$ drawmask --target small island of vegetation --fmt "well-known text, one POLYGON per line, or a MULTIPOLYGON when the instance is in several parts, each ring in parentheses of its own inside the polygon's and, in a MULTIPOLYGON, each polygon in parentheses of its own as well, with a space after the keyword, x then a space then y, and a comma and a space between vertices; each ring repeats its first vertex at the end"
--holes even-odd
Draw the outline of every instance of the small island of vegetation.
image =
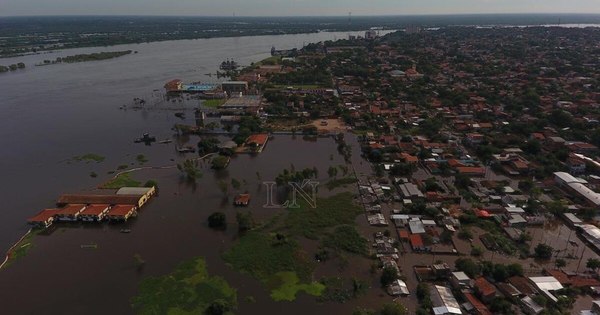
POLYGON ((83 62, 96 61, 117 58, 126 55, 130 54, 134 51, 130 50, 122 51, 103 52, 87 54, 80 54, 64 57, 58 57, 54 60, 44 60, 42 64, 37 64, 37 66, 49 65, 53 64, 66 63, 72 63, 83 62))

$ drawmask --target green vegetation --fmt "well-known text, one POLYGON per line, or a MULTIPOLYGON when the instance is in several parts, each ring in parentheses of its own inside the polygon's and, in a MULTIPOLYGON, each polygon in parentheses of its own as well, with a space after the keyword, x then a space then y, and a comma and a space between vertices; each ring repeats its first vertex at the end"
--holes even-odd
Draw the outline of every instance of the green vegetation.
POLYGON ((100 186, 101 189, 118 189, 124 187, 139 187, 142 183, 136 180, 132 179, 130 173, 124 173, 119 175, 100 186))
POLYGON ((130 49, 126 51, 103 52, 87 54, 80 54, 64 57, 58 57, 52 61, 48 60, 44 60, 42 65, 46 65, 62 63, 70 63, 83 62, 104 60, 109 59, 116 58, 133 53, 130 49))
POLYGON ((544 244, 538 244, 534 249, 534 254, 536 258, 543 260, 547 260, 551 258, 553 253, 553 249, 551 246, 544 244))
POLYGON ((208 217, 208 225, 210 228, 223 230, 227 228, 226 216, 224 213, 220 212, 215 212, 208 217))
POLYGON ((303 200, 299 200, 300 209, 289 209, 289 214, 286 220, 286 224, 292 233, 314 239, 318 239, 318 236, 327 229, 340 225, 353 225, 357 216, 362 213, 362 209, 353 203, 353 194, 349 193, 343 193, 327 198, 321 198, 317 199, 317 207, 313 208, 306 204, 303 200))
POLYGON ((311 278, 314 267, 313 263, 300 248, 298 243, 281 234, 270 234, 258 231, 250 231, 235 245, 223 255, 224 260, 234 268, 250 275, 259 280, 270 288, 274 298, 281 299, 293 298, 298 290, 303 290, 310 294, 320 292, 322 289, 314 284, 311 278))
POLYGON ((143 186, 146 187, 151 188, 149 187, 154 187, 158 188, 158 182, 156 180, 152 180, 152 179, 145 182, 143 186))
POLYGON ((313 264, 299 247, 298 243, 281 234, 270 234, 258 231, 251 231, 241 238, 242 239, 223 255, 224 259, 235 268, 251 275, 265 283, 268 283, 276 273, 284 271, 293 271, 298 275, 299 279, 306 282, 310 280, 313 268, 313 264))
POLYGON ((213 169, 220 170, 225 169, 229 163, 230 159, 229 157, 219 155, 219 156, 213 158, 211 164, 213 169))
POLYGON ((143 164, 149 161, 145 156, 146 155, 140 154, 136 156, 136 159, 139 164, 143 164))
POLYGON ((216 108, 224 104, 227 101, 224 99, 211 99, 203 101, 202 105, 203 105, 210 108, 216 108))
POLYGON ((361 235, 354 226, 346 225, 343 225, 336 227, 332 233, 327 234, 323 240, 323 246, 337 250, 344 250, 344 251, 365 256, 368 255, 368 241, 364 238, 361 235))
POLYGON ((237 212, 236 215, 236 220, 238 224, 238 231, 241 232, 245 232, 250 230, 254 228, 256 224, 253 217, 252 212, 248 211, 249 212, 237 212))
POLYGON ((209 275, 206 267, 206 263, 203 259, 199 258, 181 264, 170 274, 163 276, 146 278, 141 282, 138 295, 132 299, 132 305, 136 313, 141 314, 231 314, 237 305, 237 293, 223 278, 209 275))
POLYGON ((105 157, 97 154, 89 153, 81 156, 77 156, 73 157, 73 160, 81 162, 81 161, 86 162, 94 162, 99 163, 104 161, 105 159, 105 157))
POLYGON ((12 251, 8 252, 8 259, 7 263, 2 267, 5 268, 11 265, 15 261, 23 257, 25 257, 33 245, 33 239, 41 230, 33 230, 28 234, 17 244, 15 246, 12 251))
POLYGON ((398 270, 396 268, 390 267, 385 267, 380 278, 380 282, 382 286, 382 287, 386 287, 399 278, 398 270))
POLYGON ((330 277, 321 279, 321 283, 327 288, 325 290, 318 300, 323 301, 332 301, 340 303, 343 303, 365 294, 368 289, 368 284, 362 280, 354 279, 346 279, 338 277, 330 277))
POLYGON ((340 187, 345 187, 349 185, 353 184, 357 182, 357 179, 353 177, 345 177, 347 178, 333 179, 329 181, 324 185, 330 190, 330 191, 340 187))
POLYGON ((318 282, 312 282, 309 284, 301 284, 299 278, 295 272, 280 272, 274 275, 281 284, 275 289, 271 290, 271 297, 276 301, 294 301, 298 292, 303 291, 310 295, 317 296, 321 296, 325 289, 325 285, 318 282))
POLYGON ((197 160, 187 159, 182 163, 177 165, 178 170, 190 181, 194 181, 202 176, 202 174, 199 169, 198 162, 197 160))

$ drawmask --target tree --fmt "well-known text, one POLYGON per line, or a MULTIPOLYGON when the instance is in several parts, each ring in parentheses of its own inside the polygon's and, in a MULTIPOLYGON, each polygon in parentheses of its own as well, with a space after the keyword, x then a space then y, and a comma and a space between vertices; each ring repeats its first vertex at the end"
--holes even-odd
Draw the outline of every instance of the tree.
POLYGON ((177 166, 178 170, 184 174, 188 180, 194 181, 198 178, 202 176, 202 174, 199 169, 198 166, 198 161, 196 160, 187 159, 181 164, 177 164, 177 166))
POLYGON ((209 305, 205 311, 205 315, 221 315, 229 313, 232 309, 231 305, 226 301, 221 299, 218 299, 213 302, 209 305))
POLYGON ((221 180, 217 182, 219 189, 222 191, 225 196, 227 196, 228 188, 229 185, 223 180, 221 180))
POLYGON ((249 212, 239 212, 236 214, 236 218, 238 225, 238 229, 240 232, 244 232, 250 230, 255 226, 255 222, 253 217, 252 212, 248 211, 249 212))
POLYGON ((241 187, 241 184, 237 179, 233 178, 231 180, 231 186, 235 189, 237 190, 238 189, 241 187))
POLYGON ((587 260, 586 267, 595 271, 599 268, 600 268, 600 260, 599 260, 595 258, 591 258, 587 260))
POLYGON ((567 263, 564 259, 560 258, 558 259, 556 259, 555 264, 556 267, 560 269, 561 268, 565 267, 567 264, 567 263))
POLYGON ((222 230, 226 229, 227 224, 226 221, 226 216, 224 213, 220 212, 215 212, 208 217, 208 224, 210 228, 217 229, 222 229, 222 230))
POLYGON ((551 246, 544 244, 539 244, 535 247, 534 252, 534 254, 536 258, 544 260, 548 260, 552 257, 553 249, 551 246))
POLYGON ((397 269, 392 267, 385 267, 383 270, 380 280, 382 287, 386 287, 392 283, 393 281, 397 280, 399 276, 398 273, 397 269))
POLYGON ((471 251, 471 255, 476 257, 480 257, 483 253, 483 249, 481 247, 475 246, 474 246, 471 251))
POLYGON ((460 258, 456 260, 455 265, 456 269, 457 269, 466 273, 469 277, 474 278, 479 275, 481 271, 481 267, 471 259, 467 258, 460 258))
POLYGON ((396 303, 386 303, 388 304, 384 304, 382 309, 380 312, 381 315, 404 315, 408 314, 407 310, 406 309, 403 305, 396 303))
POLYGON ((157 189, 158 185, 158 184, 156 180, 148 180, 144 185, 144 187, 156 187, 157 189))
POLYGON ((217 170, 221 170, 226 168, 227 164, 229 163, 229 159, 228 157, 220 155, 212 159, 212 168, 217 170))

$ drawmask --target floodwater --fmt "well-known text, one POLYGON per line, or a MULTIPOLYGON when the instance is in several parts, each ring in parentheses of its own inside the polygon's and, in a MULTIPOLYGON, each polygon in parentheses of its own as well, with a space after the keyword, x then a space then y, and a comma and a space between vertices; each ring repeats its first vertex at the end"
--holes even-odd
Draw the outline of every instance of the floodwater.
POLYGON ((0 253, 4 251, 27 230, 25 219, 45 207, 49 207, 59 194, 93 187, 107 177, 106 173, 121 164, 133 162, 138 154, 145 154, 153 166, 168 163, 171 156, 166 154, 164 148, 158 145, 149 147, 133 144, 133 139, 147 131, 161 139, 171 136, 170 127, 181 121, 170 111, 124 111, 117 108, 131 102, 134 97, 149 97, 153 90, 162 88, 166 81, 177 78, 187 81, 213 82, 217 80, 215 76, 209 77, 206 73, 215 73, 222 60, 232 57, 244 66, 268 57, 272 46, 281 49, 300 47, 306 43, 345 38, 348 33, 318 33, 310 34, 172 41, 120 46, 73 49, 37 55, 0 59, 0 64, 26 63, 26 69, 0 75, 2 90, 0 97, 0 135, 2 187, 0 194, 3 206, 0 216, 0 253), (128 49, 140 52, 110 60, 36 67, 33 65, 48 59, 83 53, 123 50, 128 49), (72 157, 93 152, 107 157, 103 164, 67 163, 72 157), (99 179, 89 177, 90 170, 99 173, 99 179))
MULTIPOLYGON (((145 146, 132 141, 146 131, 160 139, 172 137, 171 127, 182 120, 174 116, 174 111, 164 110, 135 111, 118 109, 136 97, 145 97, 171 79, 178 78, 188 81, 212 81, 204 73, 215 72, 222 59, 232 58, 244 65, 267 57, 271 46, 283 49, 301 46, 305 43, 345 37, 345 33, 321 33, 316 34, 230 38, 167 42, 100 48, 88 48, 0 60, 0 65, 23 61, 29 66, 24 70, 0 75, 3 91, 0 100, 0 143, 3 152, 0 167, 3 183, 0 193, 4 206, 0 216, 0 250, 5 251, 28 229, 24 220, 44 208, 51 207, 61 193, 90 190, 113 175, 107 174, 123 164, 137 165, 136 156, 143 153, 149 161, 144 165, 155 166, 172 165, 185 157, 175 153, 174 144, 145 146), (106 61, 33 67, 42 60, 81 53, 126 49, 136 50, 140 53, 106 61), (107 158, 101 163, 75 162, 72 157, 94 152, 107 158), (98 178, 91 178, 90 172, 98 173, 98 178)), ((230 188, 228 200, 218 187, 217 181, 234 178, 244 183, 240 190, 250 192, 253 197, 250 208, 259 219, 283 210, 262 208, 267 199, 262 180, 272 180, 285 168, 317 167, 322 180, 326 179, 328 166, 344 164, 331 138, 306 141, 301 137, 275 136, 260 155, 242 155, 235 157, 227 170, 217 173, 203 164, 203 176, 194 186, 182 180, 175 169, 141 171, 133 175, 138 180, 157 179, 161 194, 143 208, 139 217, 127 224, 131 234, 118 233, 124 225, 55 225, 47 235, 36 236, 34 244, 27 255, 0 272, 0 304, 5 314, 128 314, 132 312, 129 299, 136 294, 138 282, 145 276, 166 274, 184 260, 199 256, 206 257, 210 273, 224 276, 238 292, 241 314, 286 312, 296 314, 343 311, 348 314, 355 306, 332 303, 318 304, 314 298, 302 295, 296 303, 274 303, 260 283, 227 267, 219 256, 236 238, 235 227, 223 232, 212 232, 205 224, 208 215, 216 210, 225 211, 231 224, 236 219, 231 197, 236 193, 230 188), (138 254, 147 262, 142 272, 136 271, 134 254, 138 254), (96 244, 98 249, 80 248, 84 244, 96 244), (245 296, 254 296, 256 303, 248 303, 245 296)), ((384 301, 381 297, 359 300, 368 304, 384 301)), ((359 260, 357 267, 368 273, 368 263, 359 260)), ((184 122, 192 125, 194 115, 188 114, 184 122)), ((191 137, 188 144, 195 145, 199 138, 191 137)), ((354 144, 355 152, 359 149, 355 139, 348 139, 354 144)))

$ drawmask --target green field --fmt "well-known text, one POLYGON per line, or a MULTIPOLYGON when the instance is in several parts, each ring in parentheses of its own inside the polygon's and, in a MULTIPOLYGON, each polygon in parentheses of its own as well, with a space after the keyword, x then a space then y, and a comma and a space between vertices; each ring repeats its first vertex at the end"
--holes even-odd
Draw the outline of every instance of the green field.
POLYGON ((203 101, 202 105, 203 105, 210 108, 216 108, 224 104, 227 101, 224 99, 211 99, 203 101))
POLYGON ((321 234, 328 229, 344 224, 353 225, 357 216, 362 213, 362 209, 353 202, 353 193, 341 193, 328 198, 319 198, 317 201, 317 208, 310 207, 306 202, 300 202, 302 208, 296 209, 289 209, 289 213, 285 222, 288 229, 294 234, 304 236, 310 239, 318 239, 321 234))
POLYGON ((142 183, 136 180, 132 179, 130 174, 128 173, 124 173, 120 175, 119 175, 100 186, 101 189, 119 189, 123 187, 137 187, 141 186, 142 183))
POLYGON ((144 278, 139 287, 139 294, 132 299, 132 306, 136 314, 209 314, 209 310, 216 309, 224 310, 220 314, 231 314, 237 306, 237 293, 223 278, 209 275, 206 268, 206 262, 201 257, 181 264, 170 274, 164 276, 144 278))

